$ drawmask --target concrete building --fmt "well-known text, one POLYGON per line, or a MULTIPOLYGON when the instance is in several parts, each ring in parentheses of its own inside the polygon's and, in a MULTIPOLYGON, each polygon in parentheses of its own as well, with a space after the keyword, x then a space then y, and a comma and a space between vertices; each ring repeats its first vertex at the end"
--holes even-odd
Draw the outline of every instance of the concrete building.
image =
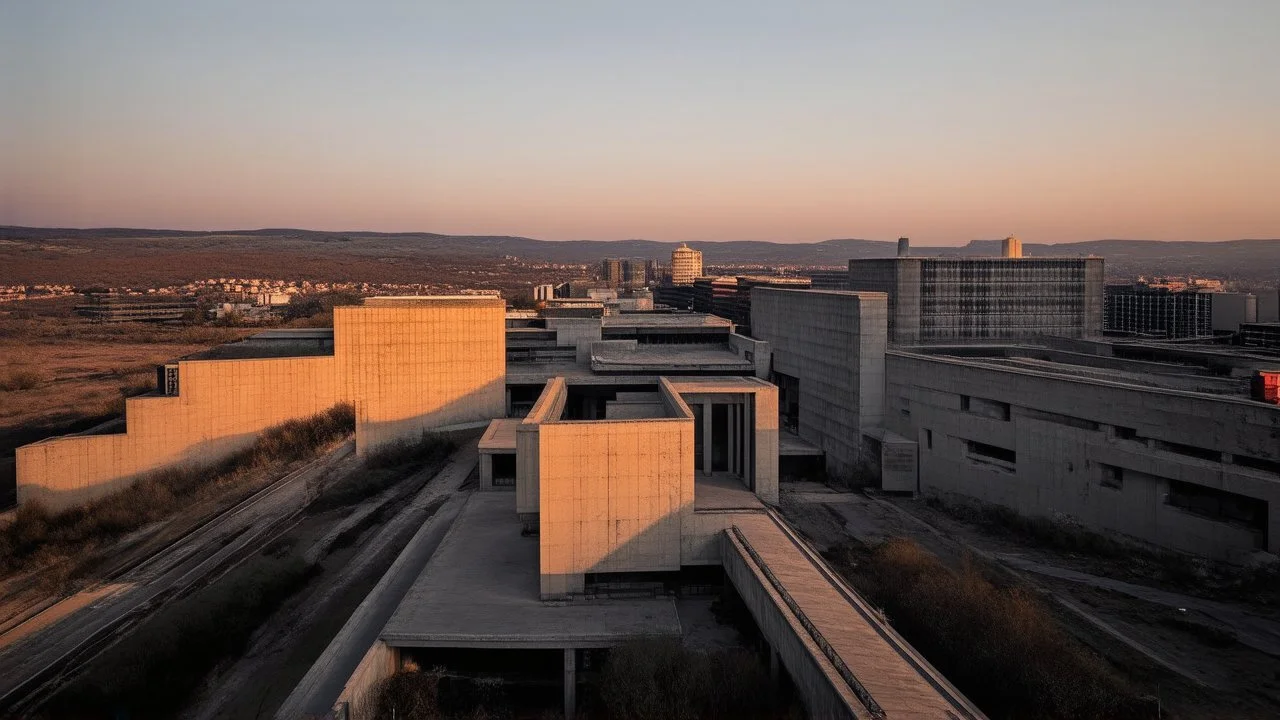
POLYGON ((690 248, 683 242, 680 247, 672 251, 671 262, 672 285, 683 286, 692 285, 695 279, 703 276, 703 264, 701 252, 690 248))
POLYGON ((1213 292, 1208 294, 1211 299, 1212 315, 1212 327, 1215 332, 1235 333, 1240 331, 1240 326, 1247 323, 1257 322, 1257 297, 1250 293, 1213 292))
POLYGON ((1249 397, 1249 364, 1220 351, 1202 353, 1171 348, 1084 343, 1067 349, 1023 346, 970 346, 890 349, 886 355, 885 428, 918 444, 919 489, 923 492, 967 497, 1008 507, 1023 515, 1065 518, 1097 530, 1115 532, 1170 549, 1238 561, 1254 550, 1280 553, 1280 442, 1280 407, 1249 397), (1240 371, 1223 377, 1220 368, 1233 361, 1240 371))
POLYGON ((1108 332, 1167 339, 1209 337, 1213 335, 1212 307, 1212 295, 1194 290, 1174 291, 1161 287, 1152 287, 1141 283, 1129 285, 1106 285, 1104 301, 1104 330, 1108 332))
POLYGON ((1243 343, 1246 347, 1271 349, 1280 350, 1280 322, 1272 322, 1266 323, 1260 322, 1258 323, 1245 323, 1240 326, 1241 338, 1243 343))
POLYGON ((277 330, 254 343, 231 345, 186 357, 164 366, 165 382, 157 392, 126 399, 126 432, 57 437, 20 447, 16 452, 17 490, 19 504, 37 500, 55 510, 113 493, 144 473, 177 463, 210 463, 251 444, 262 430, 286 420, 309 416, 346 401, 355 407, 357 453, 400 438, 413 438, 426 429, 485 422, 503 414, 505 365, 504 301, 490 297, 454 297, 368 298, 364 305, 336 307, 332 342, 315 342, 314 331, 304 329, 299 336, 277 330))
POLYGON ((601 275, 601 279, 607 287, 616 288, 622 286, 623 266, 623 260, 618 258, 607 258, 602 261, 601 275))
POLYGON ((881 426, 884 398, 884 363, 887 340, 887 299, 884 293, 836 291, 807 291, 761 287, 753 290, 752 299, 755 337, 769 344, 773 361, 769 379, 779 387, 779 409, 783 426, 824 451, 828 472, 848 479, 863 466, 863 434, 881 426))
POLYGON ((849 261, 849 290, 887 293, 890 342, 905 345, 1029 338, 1038 336, 1095 337, 1102 333, 1103 287, 1103 260, 1099 258, 933 258, 903 257, 849 261))
POLYGON ((1257 323, 1275 323, 1280 322, 1280 289, 1270 288, 1256 292, 1257 299, 1256 303, 1257 323))
POLYGON ((544 302, 556 298, 555 289, 555 285, 551 284, 540 284, 533 287, 533 299, 538 302, 544 302))
POLYGON ((810 279, 810 287, 815 290, 848 290, 849 275, 848 268, 836 270, 813 270, 805 273, 810 279))

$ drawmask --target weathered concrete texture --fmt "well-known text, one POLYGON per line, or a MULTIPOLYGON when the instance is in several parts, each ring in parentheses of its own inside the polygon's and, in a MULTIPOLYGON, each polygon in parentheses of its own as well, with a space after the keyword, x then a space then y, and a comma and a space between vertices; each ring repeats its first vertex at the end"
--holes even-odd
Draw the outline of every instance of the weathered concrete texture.
POLYGON ((864 600, 839 580, 814 553, 804 550, 798 537, 783 528, 782 521, 772 515, 745 516, 722 536, 725 573, 745 602, 767 641, 788 671, 811 718, 872 718, 880 711, 889 718, 980 718, 982 714, 887 625, 864 600))
POLYGON ((609 647, 631 637, 643 635, 680 635, 680 626, 674 603, 670 599, 586 600, 580 598, 568 603, 539 600, 538 538, 521 534, 521 525, 511 511, 510 496, 496 493, 473 493, 424 572, 420 575, 379 637, 391 647, 510 648, 584 648, 609 647))
POLYGON ((1256 548, 1280 553, 1280 414, 1280 407, 1237 398, 1119 383, 1053 372, 1002 366, 982 361, 891 350, 887 356, 887 427, 918 442, 921 490, 954 493, 1000 504, 1027 515, 1066 515, 1093 528, 1115 531, 1173 549, 1227 559, 1256 548), (1234 496, 1208 495, 1188 506, 1178 504, 1178 492, 1185 498, 1188 486, 1230 492, 1234 496))
POLYGON ((357 418, 357 452, 362 454, 382 444, 403 439, 414 439, 423 432, 436 427, 488 420, 505 415, 505 303, 499 298, 464 296, 456 297, 368 298, 364 305, 335 307, 335 356, 345 389, 344 395, 355 403, 357 418))
POLYGON ((757 287, 752 294, 753 333, 771 346, 774 371, 799 381, 799 435, 825 451, 829 470, 838 474, 851 474, 859 463, 862 430, 880 425, 883 405, 884 357, 886 345, 887 299, 881 292, 801 291, 757 287))
POLYGON ((504 455, 515 456, 517 447, 516 432, 522 420, 506 418, 492 420, 478 443, 479 457, 479 489, 484 490, 494 490, 494 455, 504 455))
POLYGON ((1102 335, 1103 258, 932 258, 902 257, 890 259, 849 260, 849 289, 859 291, 886 292, 889 296, 889 336, 894 345, 1033 337, 1043 335, 1071 337, 1092 337, 1102 335))
POLYGON ((332 356, 229 360, 178 361, 181 394, 174 396, 148 395, 126 399, 126 434, 55 437, 16 449, 18 503, 38 500, 51 509, 59 509, 107 495, 122 488, 140 474, 174 463, 209 463, 250 445, 263 429, 289 419, 307 416, 332 407, 343 399, 332 356))
POLYGON ((614 421, 546 421, 540 425, 538 454, 541 594, 544 598, 582 593, 584 573, 622 571, 672 571, 680 568, 680 514, 693 503, 693 415, 666 382, 659 386, 669 413, 667 418, 614 421))

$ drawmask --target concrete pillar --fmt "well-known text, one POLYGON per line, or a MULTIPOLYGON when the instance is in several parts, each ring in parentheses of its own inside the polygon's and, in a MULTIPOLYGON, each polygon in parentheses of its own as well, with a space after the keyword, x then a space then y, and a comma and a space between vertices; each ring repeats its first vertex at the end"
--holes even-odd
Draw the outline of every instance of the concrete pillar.
POLYGON ((491 454, 482 452, 479 456, 479 490, 489 490, 493 489, 493 458, 491 454))
POLYGON ((505 389, 505 406, 504 415, 509 418, 512 417, 512 394, 510 388, 505 389))
POLYGON ((564 715, 567 720, 573 720, 576 712, 576 649, 567 647, 564 651, 564 715))
POLYGON ((737 461, 738 430, 739 426, 738 421, 738 405, 735 403, 728 406, 728 471, 735 474, 738 472, 737 461))
POLYGON ((753 397, 749 395, 745 398, 742 408, 744 429, 745 427, 743 453, 743 478, 748 488, 755 490, 755 468, 752 455, 753 442, 756 431, 756 427, 753 397))
POLYGON ((712 457, 713 435, 712 410, 713 404, 705 401, 702 405, 703 409, 702 419, 703 429, 703 469, 706 476, 712 475, 712 457))

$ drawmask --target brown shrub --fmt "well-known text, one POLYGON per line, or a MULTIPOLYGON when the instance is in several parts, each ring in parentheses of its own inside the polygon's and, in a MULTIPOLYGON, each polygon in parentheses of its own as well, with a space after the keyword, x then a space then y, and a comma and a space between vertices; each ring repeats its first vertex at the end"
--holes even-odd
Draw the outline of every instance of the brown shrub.
POLYGON ((350 433, 354 427, 354 410, 350 405, 342 404, 306 419, 288 421, 268 429, 248 448, 209 466, 179 465, 161 469, 145 475, 121 491, 53 514, 37 503, 26 504, 18 510, 14 522, 0 529, 0 571, 7 572, 34 565, 38 566, 72 556, 175 513, 208 488, 230 481, 242 474, 271 465, 290 463, 310 456, 321 447, 350 433))
POLYGON ((28 368, 16 368, 8 371, 6 375, 0 379, 0 391, 10 392, 35 389, 47 381, 47 375, 40 371, 28 368))
POLYGON ((687 649, 675 638, 636 638, 612 649, 601 675, 599 693, 608 716, 614 720, 653 720, 662 719, 693 720, 700 718, 772 718, 781 715, 771 700, 769 676, 756 657, 745 650, 711 653, 687 649))
POLYGON ((882 543, 863 558, 856 548, 845 547, 833 553, 832 560, 871 601, 883 608, 896 629, 981 708, 994 717, 1081 718, 1137 718, 1154 716, 1153 709, 1144 704, 1104 660, 1065 634, 1040 600, 1022 588, 998 588, 967 558, 960 572, 954 574, 935 557, 913 541, 899 538, 882 543))

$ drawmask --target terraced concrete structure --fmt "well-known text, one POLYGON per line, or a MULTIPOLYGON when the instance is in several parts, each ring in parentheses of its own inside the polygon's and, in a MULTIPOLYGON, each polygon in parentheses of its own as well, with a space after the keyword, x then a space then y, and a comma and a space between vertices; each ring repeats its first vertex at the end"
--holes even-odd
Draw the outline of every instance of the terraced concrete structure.
POLYGON ((504 301, 488 296, 368 298, 363 305, 336 308, 332 343, 317 342, 312 330, 304 341, 289 332, 271 331, 272 338, 226 346, 176 361, 165 368, 160 391, 126 400, 126 433, 57 437, 17 449, 17 489, 19 504, 37 499, 51 509, 60 509, 117 491, 145 472, 180 463, 210 463, 247 446, 266 428, 289 419, 305 417, 346 401, 355 406, 357 453, 397 439, 412 439, 427 429, 486 421, 503 414, 505 366, 504 301))

